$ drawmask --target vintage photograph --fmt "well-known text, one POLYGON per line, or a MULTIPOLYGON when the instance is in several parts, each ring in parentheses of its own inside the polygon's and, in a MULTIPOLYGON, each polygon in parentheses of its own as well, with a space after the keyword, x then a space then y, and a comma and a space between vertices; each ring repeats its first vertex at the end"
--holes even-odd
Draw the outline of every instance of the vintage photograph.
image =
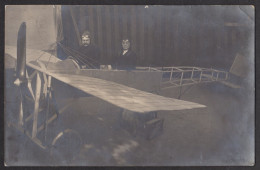
POLYGON ((4 102, 4 166, 253 166, 255 162, 255 11, 254 5, 5 5, 5 49, 4 63, 5 67, 4 102))

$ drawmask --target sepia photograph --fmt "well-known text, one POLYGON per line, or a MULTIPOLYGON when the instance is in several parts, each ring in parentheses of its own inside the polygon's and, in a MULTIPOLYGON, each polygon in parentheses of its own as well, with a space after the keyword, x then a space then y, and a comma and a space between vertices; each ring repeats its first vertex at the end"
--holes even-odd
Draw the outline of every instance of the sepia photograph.
POLYGON ((4 54, 4 166, 255 166, 255 7, 251 5, 5 5, 4 54))

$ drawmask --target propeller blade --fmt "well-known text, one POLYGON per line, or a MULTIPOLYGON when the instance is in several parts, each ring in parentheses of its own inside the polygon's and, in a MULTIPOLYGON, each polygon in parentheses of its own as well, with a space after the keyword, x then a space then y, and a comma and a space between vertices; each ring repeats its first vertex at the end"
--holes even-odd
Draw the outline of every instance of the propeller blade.
POLYGON ((20 81, 22 81, 26 80, 26 25, 24 21, 20 26, 18 33, 17 44, 17 64, 16 75, 18 79, 19 77, 20 81))

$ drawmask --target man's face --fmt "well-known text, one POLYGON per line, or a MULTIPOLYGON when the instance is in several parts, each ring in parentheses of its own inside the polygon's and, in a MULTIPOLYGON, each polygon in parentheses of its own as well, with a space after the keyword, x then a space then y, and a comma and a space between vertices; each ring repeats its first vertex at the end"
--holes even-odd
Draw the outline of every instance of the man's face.
POLYGON ((88 46, 90 43, 90 37, 87 35, 83 36, 82 37, 82 45, 84 46, 88 46))
POLYGON ((128 50, 130 47, 130 43, 128 39, 124 40, 122 40, 122 46, 124 50, 128 50))

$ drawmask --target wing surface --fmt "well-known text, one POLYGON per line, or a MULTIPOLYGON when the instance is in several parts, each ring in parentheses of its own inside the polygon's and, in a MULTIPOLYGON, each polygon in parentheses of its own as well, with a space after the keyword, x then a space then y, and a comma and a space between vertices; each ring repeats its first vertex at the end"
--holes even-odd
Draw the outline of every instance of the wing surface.
MULTIPOLYGON (((41 55, 42 51, 36 50, 27 50, 27 65, 32 68, 51 76, 58 80, 59 80, 74 87, 108 102, 119 107, 135 112, 144 113, 153 111, 166 110, 180 110, 197 108, 201 108, 206 106, 197 103, 160 96, 155 94, 139 90, 121 84, 96 78, 90 77, 84 75, 80 75, 80 70, 68 73, 58 73, 57 71, 40 67, 37 63, 32 61, 37 59, 38 56, 41 55)), ((15 49, 6 47, 6 52, 13 56, 16 56, 15 49)), ((46 60, 49 58, 46 56, 40 59, 46 60)), ((54 63, 58 61, 58 59, 51 61, 54 63)))
POLYGON ((81 90, 92 95, 104 100, 119 107, 135 112, 143 113, 152 111, 165 110, 180 110, 197 108, 206 107, 203 105, 186 101, 160 96, 155 94, 146 92, 129 87, 116 83, 96 78, 78 75, 66 74, 57 73, 53 73, 51 76, 61 81, 81 90))

